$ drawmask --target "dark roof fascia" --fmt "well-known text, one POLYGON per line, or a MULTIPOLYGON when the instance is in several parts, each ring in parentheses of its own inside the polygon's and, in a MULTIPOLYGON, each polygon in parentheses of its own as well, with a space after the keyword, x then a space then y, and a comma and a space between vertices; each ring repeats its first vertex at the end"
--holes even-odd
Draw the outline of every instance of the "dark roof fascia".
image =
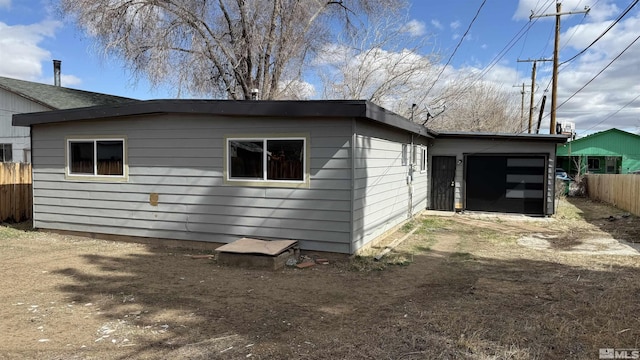
POLYGON ((527 141, 542 142, 563 143, 567 142, 569 136, 560 134, 532 134, 524 133, 520 134, 506 133, 492 133, 470 132, 452 132, 442 131, 434 134, 436 139, 445 138, 485 139, 502 140, 510 140, 527 141))
POLYGON ((297 117, 330 118, 342 117, 368 119, 389 126, 402 129, 422 136, 431 137, 426 128, 412 122, 394 113, 388 111, 368 101, 362 100, 326 100, 304 101, 258 101, 246 100, 242 101, 228 100, 158 100, 136 101, 120 104, 35 113, 17 114, 13 116, 13 126, 25 126, 54 123, 156 114, 170 114, 174 113, 193 114, 212 114, 226 116, 273 117, 297 117))
POLYGON ((367 107, 366 108, 367 112, 365 117, 372 120, 394 127, 406 130, 419 135, 429 138, 433 138, 429 130, 425 127, 409 120, 401 116, 375 104, 367 101, 367 107))

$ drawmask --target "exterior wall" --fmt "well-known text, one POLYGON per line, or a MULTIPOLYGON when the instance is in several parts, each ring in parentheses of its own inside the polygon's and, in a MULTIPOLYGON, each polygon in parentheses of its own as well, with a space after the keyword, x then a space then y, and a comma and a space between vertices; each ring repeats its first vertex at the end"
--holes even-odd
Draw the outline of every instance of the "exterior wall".
MULTIPOLYGON (((569 142, 558 147, 557 156, 566 159, 565 157, 570 156, 575 157, 582 156, 584 161, 589 157, 622 157, 620 168, 620 173, 625 174, 640 169, 640 136, 616 129, 611 129, 597 133, 569 142)), ((575 164, 571 162, 571 174, 578 173, 575 164)), ((568 171, 568 160, 563 164, 568 171)), ((600 173, 606 173, 603 169, 600 173)), ((589 172, 595 173, 594 170, 589 172)))
MULTIPOLYGON (((640 153, 633 154, 625 154, 622 156, 621 173, 626 174, 635 171, 640 170, 640 153)), ((638 147, 636 152, 639 152, 638 147)))
POLYGON ((33 126, 34 227, 43 228, 131 236, 226 243, 245 236, 263 238, 280 238, 300 240, 302 249, 349 253, 351 248, 351 146, 352 122, 341 119, 282 119, 216 118, 192 115, 160 115, 122 119, 38 125, 33 126), (223 147, 225 135, 308 133, 310 140, 310 188, 276 188, 225 184, 223 180, 223 147), (127 136, 129 179, 125 182, 70 181, 65 179, 65 137, 73 135, 94 136, 127 136), (150 204, 151 193, 158 193, 158 206, 150 204))
MULTIPOLYGON (((441 138, 433 141, 433 146, 429 146, 429 159, 433 156, 455 156, 457 160, 464 160, 464 154, 505 154, 509 155, 526 154, 539 154, 548 156, 547 168, 546 195, 546 214, 551 215, 555 213, 554 205, 555 173, 555 160, 556 144, 548 142, 534 142, 522 140, 474 139, 441 138)), ((460 164, 456 166, 455 183, 455 208, 463 208, 464 202, 464 164, 460 164)))
POLYGON ((31 147, 30 142, 30 129, 27 127, 16 127, 12 126, 12 114, 35 112, 50 110, 49 108, 2 89, 0 89, 0 144, 12 144, 13 162, 30 162, 29 153, 31 147))
MULTIPOLYGON (((354 175, 353 243, 353 250, 357 249, 368 243, 409 218, 410 187, 407 183, 408 165, 402 165, 402 157, 403 144, 411 145, 412 141, 412 134, 361 121, 355 123, 354 175)), ((412 213, 415 214, 426 209, 427 172, 420 173, 420 158, 421 152, 419 150, 416 161, 411 193, 412 213)), ((412 143, 426 146, 426 138, 417 138, 414 134, 412 143)), ((412 156, 407 156, 409 164, 412 156)))

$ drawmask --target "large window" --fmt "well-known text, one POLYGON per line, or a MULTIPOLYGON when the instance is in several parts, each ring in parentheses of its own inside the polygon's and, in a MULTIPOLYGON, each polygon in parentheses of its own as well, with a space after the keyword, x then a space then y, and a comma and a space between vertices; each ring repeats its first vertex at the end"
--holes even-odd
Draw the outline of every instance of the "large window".
POLYGON ((12 154, 12 144, 0 144, 0 162, 11 162, 13 161, 12 154))
POLYGON ((295 182, 304 183, 306 178, 306 163, 307 159, 306 148, 307 138, 289 137, 271 137, 267 138, 227 138, 227 181, 272 182, 295 182))
POLYGON ((596 158, 588 158, 588 170, 591 171, 596 171, 600 170, 600 159, 596 158))
POLYGON ((427 168, 427 151, 426 147, 421 147, 420 167, 420 172, 422 173, 426 172, 427 168))
POLYGON ((68 176, 111 178, 117 179, 124 178, 126 166, 125 161, 125 139, 121 138, 106 138, 104 139, 67 139, 67 172, 68 176))

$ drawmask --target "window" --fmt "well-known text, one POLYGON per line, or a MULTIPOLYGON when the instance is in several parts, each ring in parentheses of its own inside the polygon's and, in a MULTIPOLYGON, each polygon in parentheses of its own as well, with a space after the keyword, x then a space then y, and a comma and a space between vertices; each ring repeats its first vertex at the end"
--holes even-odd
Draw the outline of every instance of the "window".
POLYGON ((588 158, 588 170, 591 171, 596 171, 600 169, 600 159, 596 158, 588 158))
POLYGON ((617 158, 615 157, 606 157, 606 173, 611 173, 609 174, 618 173, 617 168, 617 158))
POLYGON ((413 145, 412 148, 412 165, 415 166, 417 165, 417 151, 418 147, 417 145, 413 145))
POLYGON ((125 150, 125 139, 121 138, 107 138, 103 139, 67 139, 67 175, 72 177, 85 178, 97 177, 104 178, 122 179, 126 177, 125 150))
POLYGON ((0 144, 0 162, 11 162, 13 161, 12 154, 12 144, 0 144))
POLYGON ((427 168, 427 151, 426 147, 421 147, 421 152, 420 171, 421 173, 426 172, 427 168))
POLYGON ((227 150, 228 154, 226 167, 227 173, 227 181, 235 182, 239 181, 263 183, 305 183, 306 179, 307 152, 306 148, 307 139, 303 137, 271 137, 267 138, 227 138, 227 150))
POLYGON ((408 153, 407 155, 408 149, 408 145, 406 144, 402 144, 401 164, 401 165, 406 166, 408 163, 408 153))

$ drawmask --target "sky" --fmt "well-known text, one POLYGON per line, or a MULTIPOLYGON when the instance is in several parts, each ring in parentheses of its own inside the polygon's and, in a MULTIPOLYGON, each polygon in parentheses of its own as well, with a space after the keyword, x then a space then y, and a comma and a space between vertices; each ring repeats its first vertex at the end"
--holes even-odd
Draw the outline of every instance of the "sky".
MULTIPOLYGON (((561 17, 560 62, 569 61, 559 67, 557 122, 574 122, 578 137, 613 127, 640 134, 640 40, 640 6, 634 7, 593 45, 589 47, 629 6, 637 2, 632 0, 563 0, 561 12, 576 12, 561 17), (586 6, 591 8, 587 15, 580 13, 586 6), (586 49, 582 54, 569 60, 586 49)), ((530 15, 555 14, 555 0, 521 0, 515 1, 473 0, 426 1, 412 0, 405 29, 417 38, 427 37, 429 45, 421 50, 425 56, 435 52, 440 56, 440 66, 448 65, 443 73, 445 77, 460 72, 474 72, 479 80, 498 84, 520 101, 522 83, 526 85, 525 114, 528 113, 532 63, 517 61, 532 59, 553 59, 555 16, 530 19, 530 15)), ((135 81, 120 59, 104 57, 93 40, 55 9, 56 0, 0 0, 0 76, 53 84, 52 59, 62 60, 62 86, 140 99, 173 98, 177 92, 168 87, 153 88, 143 79, 135 81)), ((541 132, 548 134, 552 62, 538 62, 534 105, 536 115, 543 95, 547 97, 541 132)))

